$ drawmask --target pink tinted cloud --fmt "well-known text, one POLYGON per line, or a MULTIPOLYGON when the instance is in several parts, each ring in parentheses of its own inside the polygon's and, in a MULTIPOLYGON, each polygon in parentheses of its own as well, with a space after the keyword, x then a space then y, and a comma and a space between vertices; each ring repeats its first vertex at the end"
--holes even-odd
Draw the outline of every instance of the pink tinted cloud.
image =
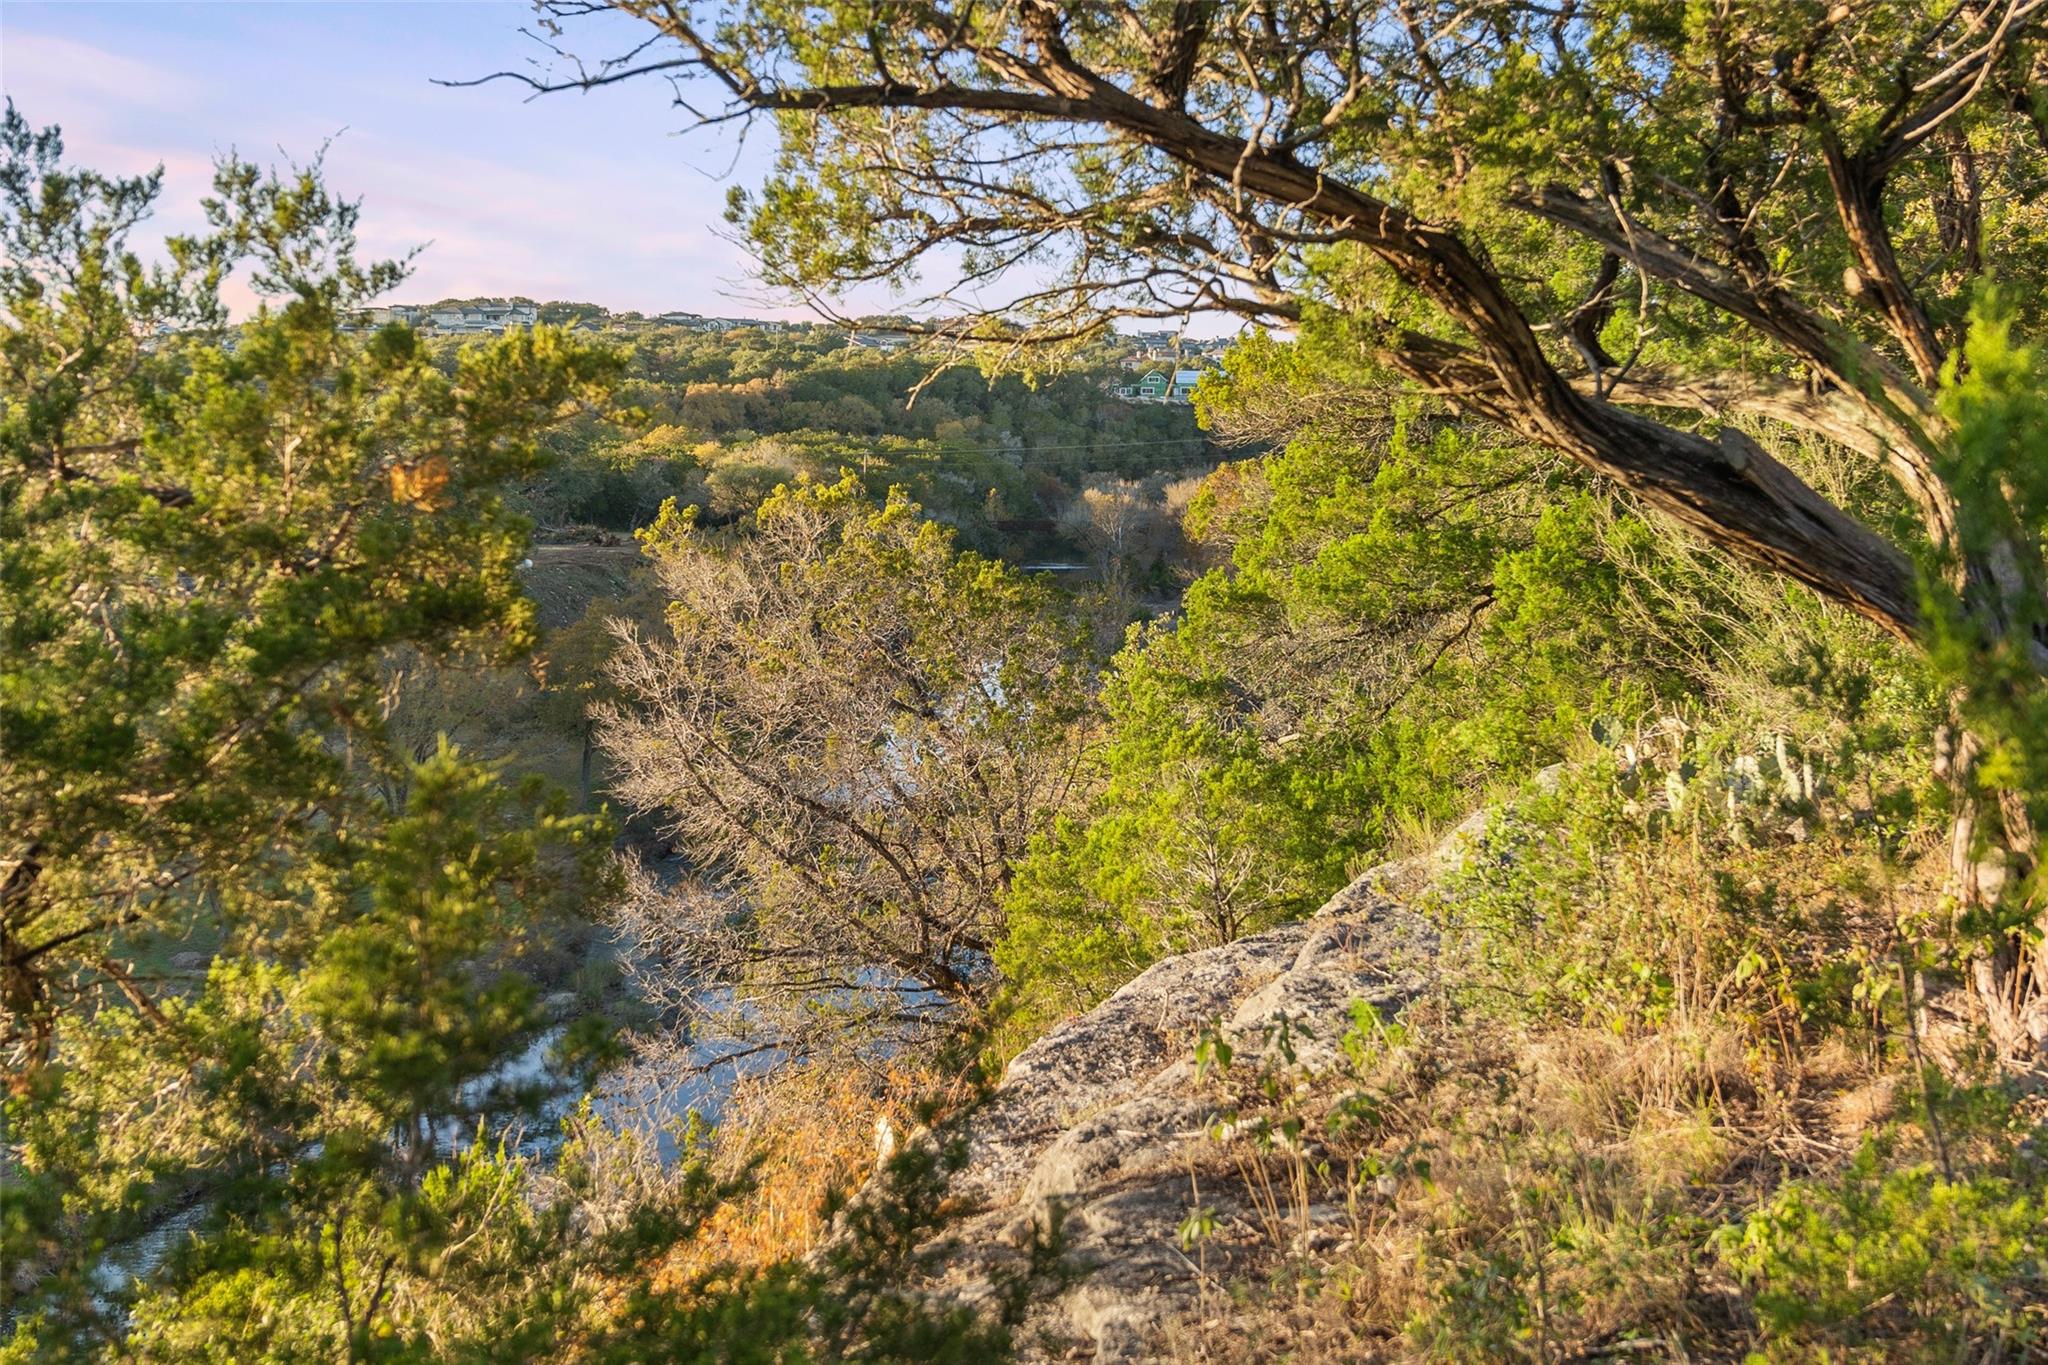
MULTIPOLYGON (((231 7, 199 6, 152 34, 136 28, 97 31, 93 41, 23 27, 17 17, 34 11, 44 29, 85 10, 23 4, 14 23, 0 12, 0 82, 32 121, 64 123, 71 161, 111 173, 137 174, 162 163, 167 175, 157 218, 141 236, 198 229, 214 157, 232 148, 259 160, 306 159, 324 145, 330 186, 363 202, 360 242, 366 257, 394 257, 425 246, 397 297, 412 300, 487 294, 585 299, 612 307, 803 316, 804 309, 764 297, 745 251, 720 235, 731 148, 669 137, 665 100, 526 105, 498 90, 442 90, 429 85, 429 74, 463 74, 461 54, 422 56, 393 47, 387 60, 366 60, 411 23, 403 6, 379 7, 372 21, 353 8, 311 34, 245 26, 231 7), (331 33, 337 49, 309 66, 304 53, 331 33), (221 80, 226 64, 244 78, 221 80)), ((234 291, 239 306, 252 306, 246 291, 234 291)))
POLYGON ((95 101, 106 105, 176 107, 199 98, 206 87, 181 73, 60 35, 12 28, 0 50, 0 82, 31 118, 36 117, 30 106, 45 103, 95 101))
POLYGON ((615 307, 654 308, 676 305, 660 297, 663 280, 688 279, 697 290, 724 280, 742 284, 750 264, 741 252, 706 228, 678 221, 673 197, 613 165, 562 159, 538 166, 508 166, 485 158, 399 145, 386 138, 350 133, 336 140, 328 153, 327 170, 336 187, 364 198, 362 235, 365 247, 389 256, 424 245, 404 293, 410 297, 517 292, 539 297, 585 298, 615 307))

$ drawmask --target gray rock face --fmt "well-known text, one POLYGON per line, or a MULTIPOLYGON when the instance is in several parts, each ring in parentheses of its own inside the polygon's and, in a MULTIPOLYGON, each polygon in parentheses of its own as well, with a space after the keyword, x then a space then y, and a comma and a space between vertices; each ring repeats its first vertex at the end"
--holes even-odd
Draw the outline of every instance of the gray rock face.
POLYGON ((1037 1156, 1063 1134, 1123 1100, 1163 1068, 1188 1056, 1205 1028, 1230 1014, 1237 1001, 1290 968, 1311 930, 1306 920, 1224 946, 1157 962, 1093 1010, 1053 1029, 1012 1060, 995 1092, 970 1124, 970 1163, 956 1183, 963 1194, 997 1201, 1015 1196, 1037 1156))
MULTIPOLYGON (((1094 1010, 1054 1029, 1013 1060, 994 1093, 967 1121, 968 1163, 953 1179, 952 1194, 975 1212, 948 1230, 944 1277, 934 1294, 973 1303, 989 1294, 992 1276, 1019 1269, 1034 1238, 1051 1235, 1073 1277, 1063 1292, 1037 1301, 1018 1341, 1027 1358, 1141 1359, 1162 1326, 1194 1309, 1203 1278, 1228 1272, 1228 1237, 1204 1243, 1201 1265, 1180 1246, 1179 1229, 1198 1203, 1225 1223, 1254 1224, 1257 1214, 1203 1174, 1230 1160, 1212 1133, 1217 1116, 1195 1075, 1194 1046, 1211 1029, 1234 1050, 1233 1066, 1259 1066, 1285 1037, 1296 1067, 1315 1073, 1338 1065, 1352 1002, 1365 999, 1389 1016, 1426 988, 1435 958, 1435 934, 1424 921, 1388 896, 1391 867, 1361 876, 1311 918, 1254 937, 1157 963, 1094 1010)), ((1336 1233, 1312 1227, 1299 1234, 1313 1241, 1336 1233)), ((1334 1226, 1343 1210, 1325 1210, 1334 1226)))

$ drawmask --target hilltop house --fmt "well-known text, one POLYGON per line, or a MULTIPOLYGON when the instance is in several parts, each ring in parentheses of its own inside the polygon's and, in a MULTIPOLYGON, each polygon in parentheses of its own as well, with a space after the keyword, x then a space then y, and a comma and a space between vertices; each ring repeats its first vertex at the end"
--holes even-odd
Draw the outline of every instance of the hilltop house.
POLYGON ((1211 367, 1195 367, 1155 368, 1148 371, 1136 382, 1116 385, 1111 390, 1116 396, 1134 401, 1188 403, 1203 374, 1211 367))
POLYGON ((416 325, 420 323, 423 310, 415 305, 396 304, 375 306, 355 312, 344 319, 339 330, 346 332, 373 330, 396 323, 416 325))
POLYGON ((439 332, 458 333, 501 333, 512 327, 530 327, 538 321, 538 309, 534 305, 523 303, 456 305, 437 307, 427 313, 423 324, 439 332))
POLYGON ((757 329, 765 332, 776 333, 788 331, 791 325, 781 320, 764 319, 709 317, 685 310, 674 310, 657 315, 652 321, 664 325, 675 326, 695 331, 721 333, 743 328, 757 329))
POLYGON ((357 311, 342 325, 344 331, 366 331, 393 324, 403 324, 438 333, 473 334, 497 334, 513 327, 529 327, 538 322, 538 307, 522 302, 424 306, 403 304, 380 305, 357 311))
POLYGON ((734 320, 708 317, 693 312, 678 310, 659 314, 653 321, 661 324, 680 327, 693 331, 722 333, 742 324, 734 320))
POLYGON ((1114 385, 1111 390, 1118 397, 1135 401, 1164 401, 1170 388, 1170 382, 1164 370, 1153 369, 1134 382, 1114 385))

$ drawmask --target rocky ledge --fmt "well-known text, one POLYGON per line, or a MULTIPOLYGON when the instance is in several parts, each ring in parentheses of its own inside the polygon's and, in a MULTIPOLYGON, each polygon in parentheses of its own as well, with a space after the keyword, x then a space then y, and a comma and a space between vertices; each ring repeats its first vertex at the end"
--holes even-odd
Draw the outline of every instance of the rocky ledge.
MULTIPOLYGON (((1259 1222, 1228 1149, 1215 1138, 1216 1100, 1198 1082, 1194 1051, 1211 1032, 1231 1047, 1235 1065, 1255 1066, 1285 1037, 1294 1070, 1315 1073, 1338 1065, 1353 1001, 1365 1000, 1389 1017, 1426 988, 1435 959, 1436 937, 1426 922, 1395 899, 1414 870, 1391 864, 1360 877, 1309 918, 1238 942, 1158 962, 1095 1009, 1054 1029, 1014 1059, 991 1096, 965 1122, 968 1162, 952 1177, 950 1204, 966 1211, 946 1232, 934 1296, 955 1302, 985 1301, 1005 1279, 1021 1273, 1033 1244, 1049 1240, 1062 1265, 1053 1291, 1036 1297, 1017 1341, 1025 1358, 1138 1359, 1151 1353, 1161 1333, 1195 1313, 1204 1279, 1225 1280, 1250 1239, 1219 1236, 1206 1241, 1198 1258, 1183 1250, 1178 1232, 1198 1202, 1221 1228, 1253 1229, 1259 1222)), ((1302 1237, 1337 1236, 1345 1211, 1311 1209, 1302 1237)))

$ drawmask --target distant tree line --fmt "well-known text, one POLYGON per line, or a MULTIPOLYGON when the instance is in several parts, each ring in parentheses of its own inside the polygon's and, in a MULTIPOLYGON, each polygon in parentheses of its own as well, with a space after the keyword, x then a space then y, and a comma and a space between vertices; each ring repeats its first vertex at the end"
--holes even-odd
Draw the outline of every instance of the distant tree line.
POLYGON ((1109 386, 1122 372, 1108 347, 1034 383, 1013 375, 990 377, 968 362, 934 369, 930 358, 852 347, 837 330, 696 332, 679 327, 631 333, 631 361, 620 399, 639 415, 627 427, 579 419, 549 437, 560 457, 546 475, 524 486, 521 496, 544 528, 594 527, 621 532, 649 522, 667 497, 699 506, 707 522, 724 522, 751 511, 777 486, 803 477, 835 483, 842 468, 856 471, 877 500, 900 484, 932 515, 953 523, 976 549, 1033 556, 1068 555, 1087 549, 1060 525, 1077 493, 1093 483, 1206 470, 1219 455, 1189 406, 1133 403, 1113 396, 1109 386))

